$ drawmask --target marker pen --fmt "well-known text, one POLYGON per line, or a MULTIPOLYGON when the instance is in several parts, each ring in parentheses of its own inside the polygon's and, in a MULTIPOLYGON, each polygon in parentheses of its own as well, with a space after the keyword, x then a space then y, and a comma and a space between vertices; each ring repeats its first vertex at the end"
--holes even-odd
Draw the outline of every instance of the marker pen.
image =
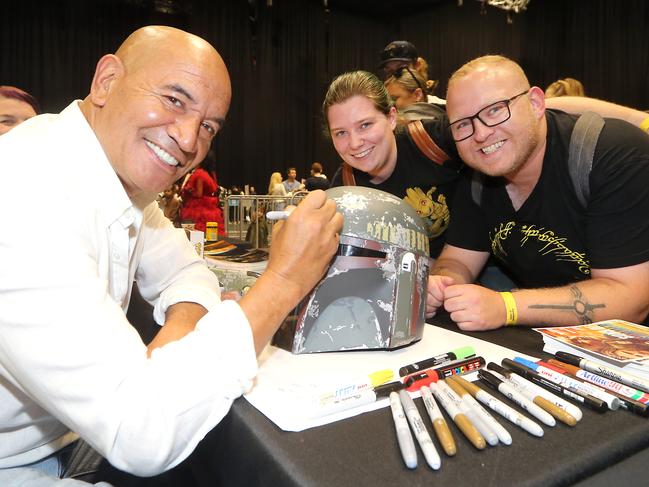
POLYGON ((577 401, 585 405, 598 412, 605 413, 608 409, 607 404, 603 401, 588 394, 586 394, 571 387, 559 385, 553 382, 521 364, 509 359, 502 359, 502 365, 522 376, 528 380, 551 391, 560 393, 577 401))
POLYGON ((483 370, 478 373, 479 377, 496 390, 500 392, 529 413, 545 424, 552 427, 556 425, 555 419, 547 412, 520 393, 510 385, 497 377, 489 371, 483 370))
MULTIPOLYGON (((546 389, 495 363, 491 362, 486 365, 490 371, 498 373, 507 381, 515 387, 524 395, 533 401, 538 396, 545 399, 570 415, 577 421, 581 420, 583 416, 582 412, 578 407, 566 400, 554 394, 546 389)), ((534 402, 542 407, 544 403, 534 402)))
POLYGON ((318 390, 316 394, 316 399, 317 407, 323 408, 341 402, 370 390, 393 379, 394 374, 392 370, 388 369, 384 369, 365 376, 332 385, 328 385, 318 390))
POLYGON ((391 409, 396 431, 398 442, 402 456, 407 467, 413 469, 417 467, 417 455, 413 439, 406 419, 404 413, 399 396, 396 392, 391 392, 389 396, 391 409))
POLYGON ((617 410, 620 405, 619 399, 605 391, 601 388, 581 381, 573 378, 567 375, 539 364, 520 357, 515 357, 515 361, 531 369, 559 385, 568 386, 604 401, 611 410, 617 410))
POLYGON ((424 386, 420 388, 421 396, 430 418, 436 435, 446 455, 450 456, 454 456, 457 451, 455 441, 449 427, 440 410, 428 386, 424 386))
POLYGON ((402 405, 411 428, 414 433, 423 453, 427 463, 433 470, 438 470, 441 465, 441 460, 439 455, 426 428, 415 404, 408 392, 404 390, 400 390, 398 394, 402 405))
POLYGON ((490 446, 494 446, 498 444, 499 440, 496 434, 481 418, 478 413, 467 401, 463 401, 455 391, 444 381, 440 380, 437 384, 442 393, 454 402, 475 427, 490 446))
POLYGON ((443 394, 437 383, 431 383, 428 387, 432 393, 449 415, 460 430, 476 449, 483 450, 486 446, 486 442, 484 438, 466 416, 461 412, 453 399, 443 394))
POLYGON ((520 427, 529 433, 540 438, 544 435, 543 429, 536 423, 518 412, 479 387, 461 377, 454 377, 453 380, 457 382, 465 388, 471 395, 494 411, 502 416, 509 421, 520 427))
POLYGON ((613 380, 649 393, 649 381, 620 370, 614 367, 601 364, 584 358, 579 356, 564 352, 556 352, 555 357, 560 361, 577 366, 590 372, 607 377, 613 380))
POLYGON ((454 377, 449 377, 446 381, 447 385, 457 393, 472 409, 476 411, 482 422, 492 431, 497 435, 499 441, 506 445, 510 445, 513 442, 510 434, 491 414, 488 413, 460 383, 456 381, 454 377))
POLYGON ((634 413, 645 416, 649 416, 649 395, 641 391, 579 368, 550 358, 549 363, 564 370, 569 375, 586 381, 607 389, 612 394, 618 398, 620 402, 620 407, 629 410, 634 413))
POLYGON ((474 356, 475 352, 472 346, 464 346, 443 354, 442 354, 411 364, 404 366, 399 369, 399 375, 402 377, 422 370, 448 364, 450 362, 467 358, 474 356))
POLYGON ((373 388, 369 387, 365 389, 358 390, 356 393, 339 396, 335 399, 328 395, 326 401, 320 401, 317 397, 313 406, 312 417, 316 418, 347 410, 359 406, 374 403, 378 398, 386 397, 392 392, 398 391, 407 387, 403 382, 396 381, 385 384, 373 388))
POLYGON ((409 380, 414 381, 407 389, 411 392, 417 390, 423 385, 429 385, 417 381, 426 380, 433 377, 432 382, 444 379, 453 375, 463 375, 480 369, 485 366, 485 361, 483 357, 472 357, 464 360, 454 362, 438 367, 428 369, 408 375, 403 378, 404 382, 409 380), (420 383, 419 387, 415 386, 420 383))
POLYGON ((543 397, 538 395, 535 390, 532 390, 521 386, 515 383, 510 382, 507 377, 502 375, 495 371, 491 370, 489 371, 499 379, 512 386, 519 393, 550 414, 556 419, 570 426, 575 426, 578 420, 566 411, 543 397))

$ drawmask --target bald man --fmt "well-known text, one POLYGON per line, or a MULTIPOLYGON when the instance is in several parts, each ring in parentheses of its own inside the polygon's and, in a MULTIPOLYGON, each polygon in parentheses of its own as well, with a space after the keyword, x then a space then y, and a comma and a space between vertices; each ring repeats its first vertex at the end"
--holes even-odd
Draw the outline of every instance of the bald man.
POLYGON ((646 183, 649 178, 649 137, 638 128, 621 120, 607 119, 597 142, 589 178, 590 197, 585 208, 579 201, 568 167, 570 138, 577 116, 547 109, 542 88, 531 86, 519 64, 500 56, 485 56, 469 62, 453 74, 448 84, 447 105, 451 133, 461 157, 470 168, 483 174, 482 178, 466 177, 457 190, 454 218, 447 233, 447 243, 435 265, 429 282, 428 311, 430 316, 443 306, 460 328, 467 330, 488 330, 507 325, 574 325, 615 318, 642 323, 649 311, 649 193, 646 183), (520 288, 511 293, 500 293, 472 284, 491 253, 517 278, 520 288), (470 187, 481 180, 479 196, 470 187))
POLYGON ((247 295, 238 302, 219 300, 219 283, 190 245, 182 230, 174 229, 155 204, 156 195, 198 165, 225 121, 231 98, 229 75, 221 57, 208 42, 174 28, 155 26, 136 30, 116 52, 99 59, 88 97, 73 102, 58 115, 41 115, 0 138, 0 158, 5 176, 18 181, 26 167, 40 177, 30 180, 30 194, 48 194, 47 203, 35 197, 25 198, 24 189, 10 186, 0 194, 5 209, 20 202, 20 216, 30 233, 29 239, 16 227, 0 232, 0 310, 0 485, 42 485, 28 475, 42 476, 53 465, 56 473, 66 452, 73 451, 79 436, 119 469, 139 475, 151 476, 174 466, 190 454, 200 440, 227 413, 233 400, 250 388, 257 369, 256 357, 286 316, 322 277, 337 247, 342 218, 322 191, 311 193, 276 231, 267 269, 247 295), (153 308, 160 330, 148 348, 125 317, 133 281, 153 308), (299 264, 301 273, 286 273, 299 264))

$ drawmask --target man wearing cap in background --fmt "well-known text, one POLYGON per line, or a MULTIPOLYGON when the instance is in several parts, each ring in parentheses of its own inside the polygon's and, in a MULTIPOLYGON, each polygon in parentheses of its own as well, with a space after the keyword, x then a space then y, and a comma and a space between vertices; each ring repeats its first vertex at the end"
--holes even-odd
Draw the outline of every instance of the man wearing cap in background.
MULTIPOLYGON (((419 72, 426 83, 428 80, 428 65, 425 59, 419 57, 416 47, 410 42, 403 40, 391 41, 383 50, 380 55, 379 71, 381 79, 386 80, 392 76, 399 77, 399 70, 403 68, 408 68, 413 69, 419 72)), ((431 103, 445 105, 445 100, 431 94, 427 94, 427 102, 431 103)))

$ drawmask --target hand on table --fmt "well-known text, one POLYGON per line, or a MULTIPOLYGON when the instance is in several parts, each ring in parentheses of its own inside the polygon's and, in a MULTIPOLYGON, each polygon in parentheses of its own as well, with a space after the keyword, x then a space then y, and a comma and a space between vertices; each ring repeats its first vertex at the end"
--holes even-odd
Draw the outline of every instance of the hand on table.
POLYGON ((460 329, 470 331, 481 331, 499 328, 504 325, 506 318, 506 310, 504 302, 499 292, 474 284, 448 285, 444 290, 444 307, 450 314, 450 318, 457 324, 460 329))
POLYGON ((444 304, 444 292, 447 287, 454 284, 454 281, 451 277, 438 275, 430 275, 428 278, 427 294, 426 299, 426 318, 430 318, 434 316, 439 308, 444 304))

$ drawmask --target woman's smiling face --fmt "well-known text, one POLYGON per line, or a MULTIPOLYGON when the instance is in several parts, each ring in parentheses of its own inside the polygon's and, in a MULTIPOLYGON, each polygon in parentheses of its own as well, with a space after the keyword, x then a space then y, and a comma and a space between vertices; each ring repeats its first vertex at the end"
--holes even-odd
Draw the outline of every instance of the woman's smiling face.
POLYGON ((351 166, 370 175, 372 183, 379 183, 387 179, 393 173, 396 163, 396 143, 394 132, 397 117, 395 108, 391 108, 387 115, 378 110, 370 99, 361 95, 356 95, 341 103, 335 104, 330 107, 327 114, 329 129, 335 149, 343 160, 351 166))

